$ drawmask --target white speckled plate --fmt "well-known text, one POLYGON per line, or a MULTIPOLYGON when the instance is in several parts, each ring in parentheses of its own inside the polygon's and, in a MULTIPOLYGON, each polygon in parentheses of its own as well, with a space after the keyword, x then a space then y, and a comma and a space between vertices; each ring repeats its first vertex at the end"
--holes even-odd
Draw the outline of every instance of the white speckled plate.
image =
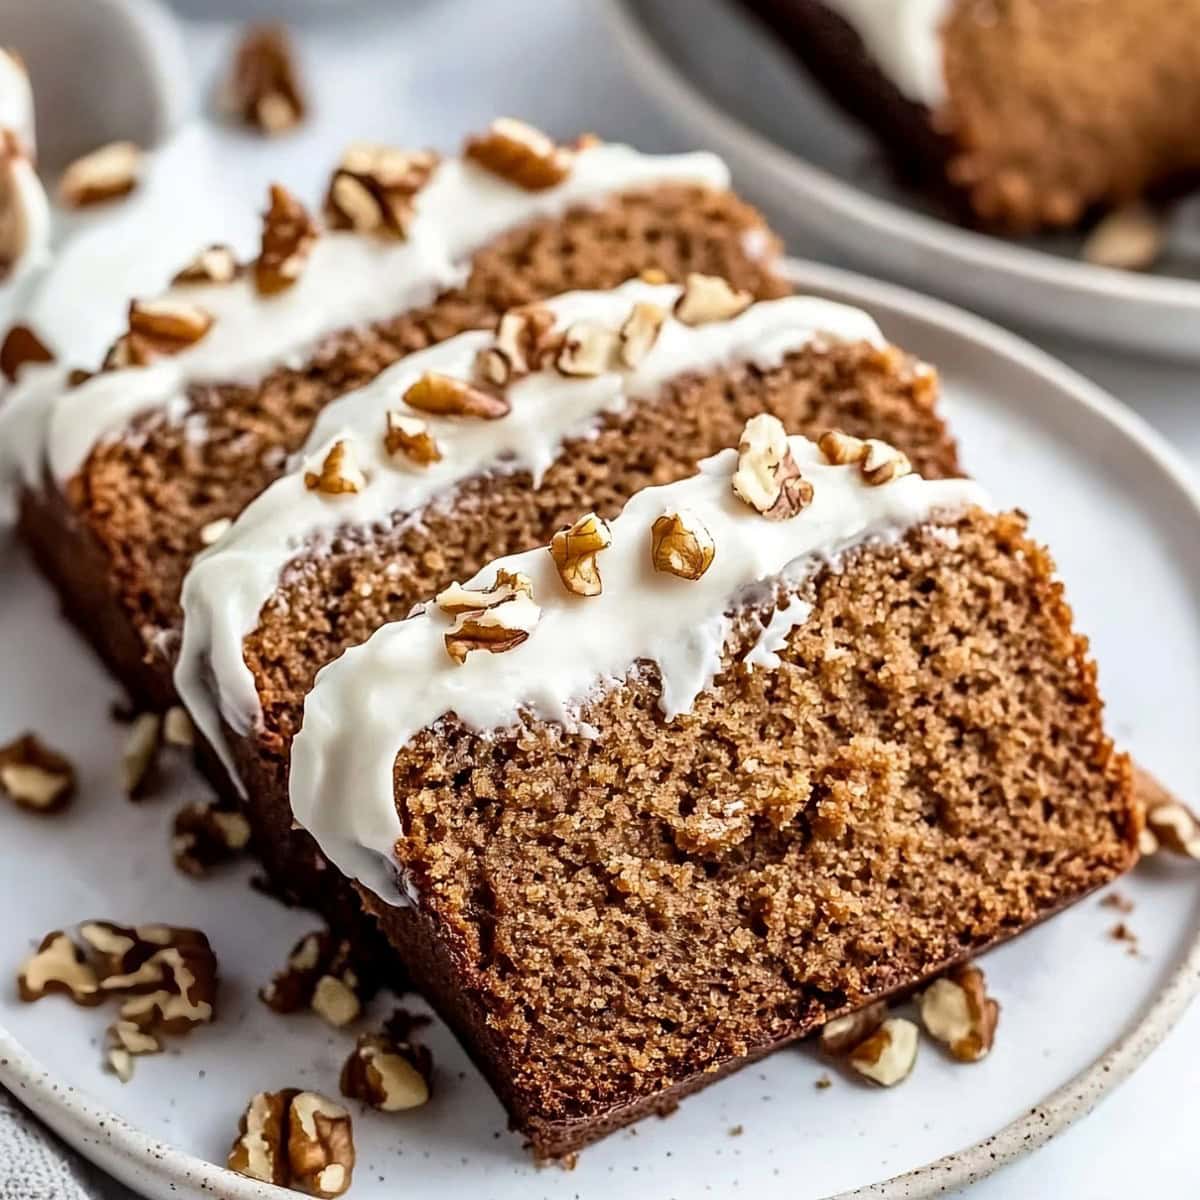
MULTIPOLYGON (((0 808, 0 1079, 82 1152, 150 1197, 243 1199, 282 1194, 209 1165, 223 1159, 243 1104, 258 1088, 300 1085, 335 1092, 338 1069, 352 1039, 307 1016, 280 1019, 256 1001, 255 992, 310 920, 247 889, 248 869, 196 884, 173 872, 166 848, 172 811, 202 786, 180 767, 173 796, 133 806, 117 795, 114 761, 122 732, 106 716, 116 690, 55 615, 52 597, 10 543, 0 551, 0 740, 31 726, 68 751, 81 767, 81 799, 62 819, 38 819, 0 808), (13 973, 40 933, 90 917, 197 924, 211 935, 223 967, 220 1021, 139 1066, 126 1086, 100 1071, 100 1038, 109 1013, 76 1009, 59 996, 26 1006, 16 999, 13 973)), ((785 1050, 690 1099, 668 1120, 650 1120, 585 1152, 574 1172, 534 1168, 505 1128, 502 1111, 443 1027, 427 1033, 439 1067, 434 1102, 421 1112, 393 1117, 356 1113, 359 1165, 352 1194, 360 1200, 472 1193, 489 1200, 736 1195, 794 1200, 852 1191, 881 1196, 926 1196, 966 1182, 1035 1147, 1083 1113, 1150 1053, 1200 985, 1200 877, 1175 864, 1155 862, 1119 885, 1137 907, 1125 920, 1140 937, 1137 957, 1107 935, 1118 916, 1093 898, 988 956, 988 979, 1004 1006, 996 1049, 982 1064, 959 1067, 925 1044, 913 1076, 894 1091, 872 1090, 836 1075, 828 1090, 813 1087, 825 1068, 807 1048, 785 1050)), ((1020 503, 1055 550, 1081 627, 1093 638, 1114 734, 1167 782, 1196 802, 1200 751, 1200 498, 1160 439, 1112 399, 1018 339, 939 303, 830 269, 795 263, 799 285, 871 309, 891 337, 938 364, 967 465, 1007 504, 1020 503)))
POLYGON ((636 78, 689 142, 717 150, 734 168, 738 189, 763 208, 782 231, 814 238, 856 267, 891 276, 1025 326, 1038 326, 1109 346, 1192 360, 1200 358, 1200 200, 1192 201, 1173 228, 1168 255, 1153 273, 1132 273, 1091 265, 1080 259, 1081 239, 1073 234, 1014 240, 984 235, 945 220, 919 194, 898 184, 871 136, 834 106, 785 47, 730 0, 605 0, 616 42, 636 78))

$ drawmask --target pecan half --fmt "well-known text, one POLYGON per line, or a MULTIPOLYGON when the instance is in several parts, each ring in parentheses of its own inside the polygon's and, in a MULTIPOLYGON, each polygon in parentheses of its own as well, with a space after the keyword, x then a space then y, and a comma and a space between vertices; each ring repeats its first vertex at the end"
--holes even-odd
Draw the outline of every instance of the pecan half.
POLYGON ((437 415, 446 415, 488 419, 497 419, 509 414, 510 405, 506 397, 477 388, 458 378, 433 372, 426 372, 406 390, 402 398, 410 408, 437 415))
POLYGON ((975 1062, 986 1056, 993 1044, 999 1013, 999 1004, 987 995, 985 978, 981 970, 971 964, 963 964, 954 968, 918 996, 918 1003, 921 1020, 929 1034, 947 1047, 951 1055, 960 1062, 975 1062))
POLYGON ((602 582, 597 563, 597 554, 611 545, 612 537, 610 526, 594 513, 588 513, 573 524, 560 530, 552 536, 549 550, 563 584, 573 595, 594 596, 602 593, 602 582))
POLYGON ((68 166, 61 176, 58 188, 59 199, 66 207, 81 208, 122 197, 132 192, 138 183, 142 157, 140 149, 130 141, 118 141, 106 145, 77 159, 68 166))
POLYGON ((652 562, 655 570, 693 581, 700 579, 711 565, 715 556, 715 544, 708 530, 695 514, 685 511, 662 515, 656 519, 651 528, 652 562))
POLYGON ((236 115, 247 125, 269 135, 281 134, 295 128, 303 119, 307 108, 300 84, 290 41, 286 30, 282 25, 251 26, 243 36, 235 55, 232 71, 225 85, 221 99, 221 107, 232 115, 236 115))

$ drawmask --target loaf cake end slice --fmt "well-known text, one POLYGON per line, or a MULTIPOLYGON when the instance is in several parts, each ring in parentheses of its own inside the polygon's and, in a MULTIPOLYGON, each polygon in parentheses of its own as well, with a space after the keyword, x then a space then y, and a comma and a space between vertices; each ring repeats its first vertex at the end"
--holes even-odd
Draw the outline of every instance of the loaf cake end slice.
POLYGON ((584 518, 543 548, 500 560, 345 654, 318 675, 292 752, 291 797, 296 817, 359 888, 430 997, 466 1044, 539 1155, 563 1155, 851 1009, 899 992, 1024 929, 1119 875, 1137 856, 1129 764, 1104 734, 1094 674, 1047 552, 1028 538, 1022 516, 992 512, 974 483, 921 480, 889 445, 830 434, 817 447, 764 415, 749 422, 739 447, 710 458, 695 477, 637 494, 611 524, 584 518))

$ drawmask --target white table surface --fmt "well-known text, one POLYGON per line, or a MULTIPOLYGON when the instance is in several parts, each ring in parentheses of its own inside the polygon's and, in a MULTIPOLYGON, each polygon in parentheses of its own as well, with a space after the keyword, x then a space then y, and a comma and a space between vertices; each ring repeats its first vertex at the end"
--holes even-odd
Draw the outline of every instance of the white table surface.
MULTIPOLYGON (((403 143, 454 146, 465 131, 479 128, 497 113, 519 114, 561 135, 588 129, 650 149, 682 148, 671 136, 668 123, 644 100, 609 42, 596 4, 583 0, 397 0, 347 12, 330 0, 324 4, 298 4, 297 36, 310 63, 317 125, 403 143)), ((1092 1114, 1037 1153, 972 1188, 968 1200, 1020 1196, 1078 1200, 1200 1195, 1200 1168, 1195 1149, 1200 1053, 1200 1007, 1194 1007, 1151 1059, 1092 1114)), ((1109 356, 1088 347, 1068 346, 1021 331, 1109 389, 1164 433, 1200 469, 1200 379, 1193 370, 1109 356)), ((207 0, 177 0, 189 20, 188 45, 202 87, 222 60, 233 23, 222 20, 195 20, 195 14, 213 11, 207 0)), ((818 246, 792 241, 791 252, 828 259, 818 246)), ((1086 997, 1070 997, 1086 1017, 1086 997)))

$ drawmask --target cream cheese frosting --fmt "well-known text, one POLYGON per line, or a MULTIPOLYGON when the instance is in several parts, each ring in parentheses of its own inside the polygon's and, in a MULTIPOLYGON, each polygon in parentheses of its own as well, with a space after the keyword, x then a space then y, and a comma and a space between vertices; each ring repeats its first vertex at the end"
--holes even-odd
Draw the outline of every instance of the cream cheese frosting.
MULTIPOLYGON (((220 718, 239 734, 251 731, 261 713, 254 680, 241 651, 287 565, 302 549, 346 526, 366 528, 401 514, 419 515, 432 502, 452 502, 456 487, 481 474, 529 471, 536 487, 567 441, 596 432, 605 413, 619 412, 633 399, 653 396, 671 377, 742 361, 768 370, 816 338, 884 344, 876 323, 860 310, 812 297, 794 296, 755 304, 731 319, 690 326, 669 315, 648 354, 632 369, 610 369, 592 377, 568 377, 551 368, 524 377, 508 386, 509 415, 493 421, 422 415, 442 454, 441 460, 422 468, 387 453, 383 439, 387 411, 399 408, 405 390, 427 371, 471 381, 479 352, 492 344, 492 334, 472 331, 400 360, 365 387, 328 405, 287 473, 250 504, 218 542, 198 557, 185 579, 182 596, 184 627, 174 684, 198 725, 236 778, 220 718), (317 468, 334 443, 347 442, 368 483, 358 493, 330 496, 305 486, 305 470, 317 468)), ((580 321, 618 330, 636 303, 654 304, 670 313, 682 290, 677 286, 630 282, 610 291, 570 293, 545 303, 560 330, 580 321)))
MULTIPOLYGON (((290 787, 294 816, 338 867, 395 905, 413 899, 410 887, 395 871, 393 848, 402 831, 395 805, 393 769, 397 754, 415 735, 450 714, 482 735, 514 727, 524 717, 561 724, 565 731, 595 735, 576 721, 586 702, 623 679, 640 663, 655 664, 662 680, 660 707, 667 722, 686 712, 713 681, 737 611, 771 596, 778 582, 794 587, 859 544, 895 540, 917 525, 949 521, 972 506, 989 506, 981 487, 968 480, 927 481, 913 474, 872 488, 854 466, 830 466, 813 442, 792 436, 790 451, 813 492, 812 502, 792 520, 768 521, 734 495, 731 484, 738 454, 731 449, 706 460, 693 478, 636 494, 611 526, 612 544, 598 558, 604 591, 587 599, 567 592, 545 547, 493 562, 465 586, 486 590, 501 570, 528 575, 540 614, 525 642, 503 653, 475 652, 460 666, 450 659, 443 641, 454 620, 432 604, 406 620, 389 624, 321 671, 306 701, 303 726, 292 747, 290 787), (716 548, 711 567, 695 582, 653 570, 649 530, 658 516, 686 510, 710 532, 716 548)), ((770 620, 748 662, 755 669, 774 669, 788 630, 810 614, 805 604, 790 604, 770 620)))
POLYGON ((0 209, 4 223, 0 233, 5 259, 0 286, 0 298, 7 299, 48 259, 50 236, 50 210, 48 200, 33 165, 35 149, 34 104, 30 82, 25 66, 10 52, 0 49, 0 129, 15 135, 17 145, 5 144, 2 153, 3 177, 0 181, 0 209))
MULTIPOLYGON (((298 282, 280 295, 261 297, 248 276, 220 285, 183 285, 169 290, 162 299, 204 307, 215 319, 209 333, 193 346, 150 367, 106 371, 56 397, 46 408, 40 428, 24 427, 23 436, 36 438, 39 447, 9 456, 23 462, 45 457, 53 478, 61 484, 76 473, 96 443, 121 431, 133 417, 155 409, 175 416, 188 410, 187 388, 207 382, 254 382, 276 366, 301 365, 315 345, 330 332, 379 320, 433 300, 438 293, 465 280, 471 254, 504 232, 536 219, 560 216, 572 207, 643 187, 679 183, 726 189, 729 173, 719 158, 707 153, 653 157, 622 145, 599 144, 579 151, 563 183, 542 191, 526 191, 463 159, 444 159, 415 199, 414 214, 405 241, 383 241, 351 232, 325 231, 318 239, 298 282)), ((0 442, 11 437, 0 411, 0 442)), ((0 476, 0 488, 21 481, 0 476)))
POLYGON ((942 27, 954 0, 822 0, 824 6, 841 16, 859 35, 868 53, 882 73, 909 99, 931 108, 937 107, 945 97, 946 86, 941 35, 942 27))

